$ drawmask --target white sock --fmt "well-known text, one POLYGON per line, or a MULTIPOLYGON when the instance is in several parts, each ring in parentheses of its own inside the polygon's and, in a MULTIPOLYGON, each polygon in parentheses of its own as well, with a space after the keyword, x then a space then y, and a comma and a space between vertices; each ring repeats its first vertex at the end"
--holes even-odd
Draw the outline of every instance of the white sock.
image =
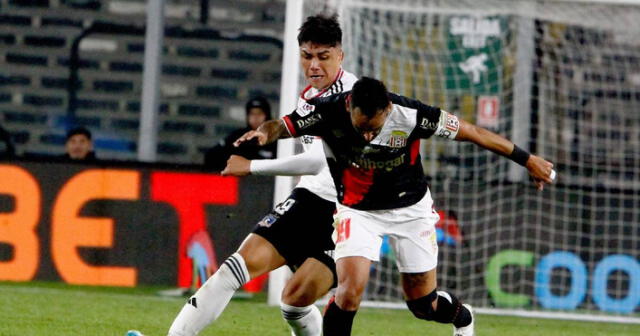
POLYGON ((244 260, 240 254, 235 253, 226 260, 220 267, 188 301, 176 318, 170 328, 168 336, 191 336, 196 335, 204 328, 218 318, 229 302, 236 290, 238 289, 250 280, 250 276, 245 264, 244 260))
POLYGON ((284 319, 290 326, 295 336, 320 336, 322 333, 322 316, 318 308, 314 305, 303 307, 297 307, 281 303, 281 311, 284 319))

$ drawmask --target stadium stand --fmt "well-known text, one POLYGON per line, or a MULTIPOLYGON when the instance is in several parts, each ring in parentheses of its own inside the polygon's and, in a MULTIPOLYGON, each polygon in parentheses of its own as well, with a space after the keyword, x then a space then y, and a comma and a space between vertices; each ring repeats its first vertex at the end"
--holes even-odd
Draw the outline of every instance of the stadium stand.
MULTIPOLYGON (((19 153, 62 154, 66 129, 73 125, 83 125, 95 130, 95 146, 106 159, 136 159, 144 51, 145 0, 0 0, 0 122, 13 136, 19 153), (71 52, 74 42, 78 44, 77 80, 70 79, 70 70, 74 63, 71 52), (75 81, 76 94, 71 93, 75 81)), ((261 95, 268 97, 276 109, 278 103, 284 17, 284 1, 245 0, 232 2, 210 1, 206 24, 201 22, 200 0, 168 0, 165 10, 166 22, 163 56, 158 144, 158 161, 197 163, 202 162, 202 153, 230 131, 244 124, 244 103, 250 96, 261 95)))

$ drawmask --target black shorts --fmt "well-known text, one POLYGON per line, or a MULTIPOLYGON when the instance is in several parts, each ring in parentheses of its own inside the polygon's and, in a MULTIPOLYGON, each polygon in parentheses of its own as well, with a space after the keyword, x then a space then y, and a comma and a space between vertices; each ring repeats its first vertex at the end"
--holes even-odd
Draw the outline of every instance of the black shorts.
POLYGON ((257 224, 253 232, 261 236, 270 242, 286 260, 288 266, 295 272, 307 258, 315 258, 329 267, 334 275, 334 283, 336 279, 335 262, 333 258, 334 243, 331 237, 333 230, 333 216, 336 209, 335 203, 326 200, 303 188, 295 188, 287 199, 278 205, 257 224))

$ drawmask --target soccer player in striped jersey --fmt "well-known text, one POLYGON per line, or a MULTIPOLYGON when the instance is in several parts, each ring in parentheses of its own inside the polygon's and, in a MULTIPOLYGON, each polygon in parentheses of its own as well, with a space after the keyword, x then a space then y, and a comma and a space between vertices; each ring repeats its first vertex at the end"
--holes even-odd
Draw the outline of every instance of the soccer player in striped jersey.
MULTIPOLYGON (((251 279, 285 265, 289 266, 295 273, 287 283, 282 294, 281 312, 295 335, 320 336, 322 331, 322 316, 314 302, 336 285, 335 263, 333 259, 334 244, 331 238, 333 217, 335 211, 336 191, 327 166, 321 141, 317 137, 310 136, 301 138, 305 153, 273 160, 256 160, 250 161, 238 156, 232 156, 222 174, 240 176, 251 174, 262 175, 304 175, 289 197, 277 206, 259 222, 241 245, 238 251, 228 258, 219 269, 189 300, 171 326, 169 336, 195 335, 207 325, 216 320, 228 303, 234 292, 251 279)), ((327 96, 349 90, 358 78, 342 69, 341 64, 344 56, 341 47, 342 34, 337 17, 310 16, 301 27, 298 37, 301 64, 308 85, 302 92, 297 105, 301 111, 310 108, 307 100, 327 96)))
POLYGON ((439 216, 435 211, 421 163, 419 148, 420 139, 436 136, 459 141, 469 141, 510 159, 526 167, 539 189, 552 181, 552 164, 540 157, 529 154, 498 134, 466 122, 445 111, 408 98, 389 93, 381 81, 365 77, 356 82, 351 91, 313 100, 310 107, 299 109, 281 119, 264 123, 255 131, 247 132, 234 145, 256 138, 263 145, 284 137, 311 135, 320 136, 325 144, 325 153, 336 188, 338 201, 335 233, 338 285, 334 301, 330 302, 324 316, 324 335, 337 336, 350 335, 352 323, 368 279, 371 262, 378 261, 383 236, 388 235, 395 255, 408 308, 420 319, 454 324, 454 336, 474 336, 474 322, 471 307, 463 303, 451 293, 436 290, 437 243, 435 229, 439 216))

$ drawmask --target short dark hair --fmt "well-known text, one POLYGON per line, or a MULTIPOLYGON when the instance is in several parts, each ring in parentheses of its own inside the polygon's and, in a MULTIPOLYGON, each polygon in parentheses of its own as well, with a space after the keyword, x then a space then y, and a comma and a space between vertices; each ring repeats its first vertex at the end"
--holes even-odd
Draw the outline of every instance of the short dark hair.
POLYGON ((338 19, 338 15, 327 16, 322 14, 319 14, 314 16, 309 16, 299 29, 298 40, 299 45, 308 42, 334 47, 342 44, 342 31, 338 19))
POLYGON ((71 129, 67 132, 65 141, 69 141, 69 139, 75 135, 83 135, 87 137, 87 139, 91 140, 92 139, 92 135, 90 131, 87 128, 83 127, 76 127, 71 129))
POLYGON ((390 100, 388 92, 383 82, 369 77, 363 77, 354 83, 351 93, 351 103, 352 107, 360 107, 361 113, 370 118, 374 117, 380 110, 384 110, 389 104, 390 100))

